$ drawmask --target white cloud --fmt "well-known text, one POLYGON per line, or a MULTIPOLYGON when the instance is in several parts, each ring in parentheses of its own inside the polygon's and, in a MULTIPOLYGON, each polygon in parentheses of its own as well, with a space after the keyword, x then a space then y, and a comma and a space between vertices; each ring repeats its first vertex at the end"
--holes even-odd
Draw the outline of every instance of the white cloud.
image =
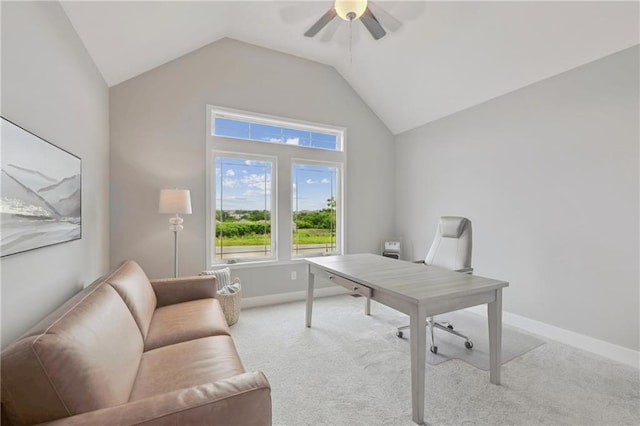
POLYGON ((224 180, 223 178, 222 185, 225 187, 231 188, 235 188, 238 186, 239 182, 237 179, 225 178, 224 180))
POLYGON ((228 169, 225 175, 231 177, 235 176, 235 173, 233 169, 229 169, 229 171, 228 169))
POLYGON ((225 195, 223 201, 218 195, 216 198, 217 206, 219 206, 221 202, 224 201, 224 202, 233 201, 243 202, 247 200, 245 199, 247 198, 234 195, 225 195))
POLYGON ((287 138, 285 143, 291 145, 299 145, 299 138, 295 137, 297 138, 287 138))
MULTIPOLYGON (((248 198, 257 197, 264 197, 265 195, 265 190, 248 189, 241 194, 248 198)), ((270 188, 267 188, 266 195, 270 195, 270 188)))
POLYGON ((309 185, 321 183, 322 184, 328 184, 332 181, 328 180, 330 179, 324 178, 320 180, 314 180, 310 178, 305 181, 309 185))
POLYGON ((260 174, 252 174, 241 177, 241 182, 246 185, 252 188, 264 188, 269 183, 270 179, 270 175, 260 174))

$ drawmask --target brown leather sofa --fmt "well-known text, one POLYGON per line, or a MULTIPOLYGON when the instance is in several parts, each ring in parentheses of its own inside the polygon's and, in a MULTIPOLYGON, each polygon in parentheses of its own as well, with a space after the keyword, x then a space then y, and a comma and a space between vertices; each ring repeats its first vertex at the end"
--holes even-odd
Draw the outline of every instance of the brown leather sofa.
POLYGON ((133 261, 126 261, 115 270, 83 290, 5 349, 2 353, 1 378, 2 424, 27 425, 40 423, 70 425, 271 425, 270 385, 262 372, 245 372, 219 304, 215 297, 217 286, 212 276, 156 280, 149 281, 142 269, 133 261))

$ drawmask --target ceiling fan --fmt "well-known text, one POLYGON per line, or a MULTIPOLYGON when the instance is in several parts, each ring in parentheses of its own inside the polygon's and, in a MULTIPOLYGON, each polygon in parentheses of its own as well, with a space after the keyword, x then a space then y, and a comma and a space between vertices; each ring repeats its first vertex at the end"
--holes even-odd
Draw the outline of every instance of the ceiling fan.
MULTIPOLYGON (((316 22, 303 34, 307 37, 313 37, 333 20, 337 16, 350 23, 356 20, 360 20, 375 40, 383 38, 386 34, 385 30, 369 7, 374 5, 366 0, 335 0, 334 5, 316 22)), ((384 13, 386 19, 395 21, 390 25, 397 28, 389 28, 393 31, 399 27, 400 23, 389 15, 377 8, 378 14, 384 13)))

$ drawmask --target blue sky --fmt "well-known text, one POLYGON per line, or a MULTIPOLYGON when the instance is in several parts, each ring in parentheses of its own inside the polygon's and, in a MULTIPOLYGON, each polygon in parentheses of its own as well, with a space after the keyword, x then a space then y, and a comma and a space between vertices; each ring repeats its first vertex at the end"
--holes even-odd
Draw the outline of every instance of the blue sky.
POLYGON ((236 138, 255 140, 259 141, 317 148, 333 150, 337 150, 337 139, 336 135, 332 134, 299 130, 275 126, 245 122, 217 117, 214 120, 215 135, 236 138))
POLYGON ((270 162, 256 161, 230 157, 216 157, 216 209, 231 210, 270 210, 271 206, 270 200, 271 178, 272 171, 270 162))
MULTIPOLYGON (((227 210, 255 210, 270 209, 270 198, 272 169, 271 163, 232 157, 216 157, 216 208, 227 210)), ((220 136, 254 140, 264 142, 303 146, 333 150, 337 149, 337 136, 332 134, 318 133, 232 120, 215 117, 215 135, 220 136)), ((334 167, 304 164, 294 164, 292 174, 293 209, 298 211, 307 210, 319 210, 327 207, 327 199, 336 195, 336 176, 338 170, 334 167)))
MULTIPOLYGON (((232 210, 259 210, 271 208, 271 178, 272 174, 271 163, 263 161, 247 160, 241 158, 227 157, 216 157, 216 199, 217 209, 232 210)), ((319 210, 327 207, 327 199, 336 195, 336 175, 337 171, 335 167, 301 164, 294 164, 292 177, 293 209, 298 211, 307 210, 319 210)))
POLYGON ((293 207, 294 211, 312 210, 319 210, 327 207, 327 199, 331 197, 336 197, 336 177, 337 169, 334 167, 311 165, 305 165, 295 164, 293 168, 292 180, 293 184, 293 207))

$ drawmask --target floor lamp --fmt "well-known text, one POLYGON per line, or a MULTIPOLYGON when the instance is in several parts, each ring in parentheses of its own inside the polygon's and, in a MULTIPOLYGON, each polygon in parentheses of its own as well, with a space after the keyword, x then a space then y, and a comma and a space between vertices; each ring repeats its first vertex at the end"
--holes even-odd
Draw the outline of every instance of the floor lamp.
POLYGON ((190 196, 190 190, 170 189, 162 189, 160 192, 160 199, 158 212, 162 214, 176 214, 169 219, 170 224, 169 229, 174 232, 174 277, 177 277, 178 273, 178 232, 183 230, 183 220, 178 214, 191 214, 192 212, 190 196))

